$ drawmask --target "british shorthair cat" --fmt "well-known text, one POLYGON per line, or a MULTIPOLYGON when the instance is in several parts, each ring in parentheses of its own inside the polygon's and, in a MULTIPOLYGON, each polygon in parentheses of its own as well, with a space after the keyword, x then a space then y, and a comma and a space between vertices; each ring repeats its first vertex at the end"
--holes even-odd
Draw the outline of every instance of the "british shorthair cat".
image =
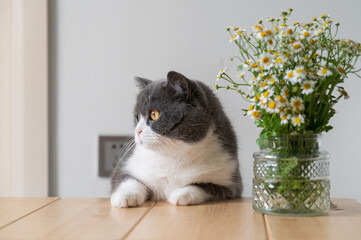
POLYGON ((170 71, 166 80, 153 81, 142 78, 135 78, 141 90, 138 96, 134 111, 135 131, 134 143, 131 148, 120 160, 111 177, 111 205, 118 207, 134 207, 142 205, 146 200, 159 201, 167 201, 176 205, 188 205, 199 204, 206 201, 229 199, 240 197, 242 187, 237 154, 237 139, 229 120, 225 114, 219 101, 210 89, 202 82, 190 80, 176 72, 170 71))

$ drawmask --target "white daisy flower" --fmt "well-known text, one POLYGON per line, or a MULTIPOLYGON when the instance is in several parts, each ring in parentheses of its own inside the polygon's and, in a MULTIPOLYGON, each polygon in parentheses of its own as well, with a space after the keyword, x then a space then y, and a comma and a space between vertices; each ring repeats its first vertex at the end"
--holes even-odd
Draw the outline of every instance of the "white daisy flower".
POLYGON ((292 122, 293 126, 300 126, 303 122, 304 124, 304 117, 302 115, 298 114, 299 115, 296 115, 292 117, 292 122))
POLYGON ((250 114, 251 118, 257 120, 261 118, 261 115, 259 111, 254 109, 255 110, 252 110, 250 114))
POLYGON ((265 82, 260 83, 260 85, 258 86, 260 86, 259 90, 262 91, 268 89, 269 87, 268 83, 264 81, 265 82))
POLYGON ((266 53, 267 54, 261 54, 260 57, 260 61, 259 59, 260 66, 261 66, 267 69, 271 68, 273 66, 272 61, 272 56, 270 54, 266 53))
POLYGON ((285 113, 280 115, 281 119, 281 124, 286 125, 284 124, 288 124, 290 117, 288 114, 285 113))
POLYGON ((287 106, 288 104, 288 100, 287 98, 282 96, 283 95, 278 95, 277 98, 277 104, 281 107, 287 106))
POLYGON ((310 31, 305 29, 306 30, 303 30, 300 34, 300 39, 305 39, 313 37, 312 36, 310 31))
POLYGON ((292 83, 295 76, 294 71, 292 70, 287 70, 286 73, 285 78, 284 76, 285 79, 291 81, 292 83))
POLYGON ((221 78, 223 74, 227 69, 227 67, 224 68, 220 71, 218 72, 217 76, 217 80, 215 81, 219 81, 220 77, 221 78))
POLYGON ((290 103, 291 103, 291 107, 294 111, 299 112, 305 109, 303 102, 303 100, 299 97, 292 97, 290 103))
POLYGON ((285 59, 281 56, 277 56, 274 60, 273 58, 274 65, 278 67, 283 68, 284 62, 285 64, 285 59))
POLYGON ((301 81, 304 77, 306 74, 306 70, 305 72, 304 67, 300 66, 298 67, 296 67, 294 71, 294 75, 293 82, 301 82, 301 81))
POLYGON ((270 101, 267 105, 266 111, 270 113, 279 112, 279 109, 275 101, 270 101))
POLYGON ((290 91, 288 87, 286 86, 284 86, 282 90, 282 95, 281 93, 282 97, 287 98, 289 97, 290 93, 290 91))
POLYGON ((269 90, 264 91, 261 96, 260 99, 261 100, 266 100, 266 103, 268 99, 273 96, 274 92, 272 89, 267 89, 269 90))
POLYGON ((302 44, 300 42, 297 42, 293 43, 293 44, 292 48, 293 52, 297 53, 301 51, 302 51, 302 44))
POLYGON ((326 76, 324 77, 332 75, 332 71, 330 69, 323 67, 321 67, 317 72, 318 75, 321 76, 326 76))
POLYGON ((304 81, 302 84, 302 94, 306 94, 307 95, 313 92, 313 88, 315 84, 315 82, 314 81, 306 80, 308 81, 304 81))
POLYGON ((229 41, 232 42, 237 40, 241 37, 237 34, 235 35, 233 35, 229 41))
POLYGON ((244 78, 245 74, 246 73, 242 71, 236 76, 239 78, 244 78))
POLYGON ((278 83, 279 82, 278 78, 277 78, 273 76, 269 76, 266 78, 268 81, 270 85, 271 83, 271 85, 275 83, 278 83))
POLYGON ((252 115, 252 113, 255 109, 255 105, 253 104, 251 104, 248 109, 247 114, 248 115, 252 115))
POLYGON ((258 25, 257 25, 252 28, 254 32, 258 33, 259 32, 263 30, 263 28, 258 25))

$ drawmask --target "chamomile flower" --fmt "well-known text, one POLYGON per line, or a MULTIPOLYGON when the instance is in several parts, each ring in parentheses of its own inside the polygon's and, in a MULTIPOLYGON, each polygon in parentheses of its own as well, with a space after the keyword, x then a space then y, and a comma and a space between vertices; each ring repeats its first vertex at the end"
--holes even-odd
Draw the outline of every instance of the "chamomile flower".
POLYGON ((285 78, 284 76, 285 79, 291 81, 292 83, 295 76, 294 71, 292 70, 287 70, 286 73, 285 78))
POLYGON ((255 105, 253 104, 251 104, 248 109, 247 114, 248 115, 252 115, 252 113, 255 109, 255 105))
POLYGON ((246 73, 242 71, 236 76, 239 78, 244 78, 245 74, 246 73))
POLYGON ((310 31, 305 29, 306 30, 303 30, 300 34, 300 39, 307 39, 312 37, 311 32, 310 31))
POLYGON ((263 28, 258 25, 257 25, 253 27, 253 31, 257 33, 263 30, 263 28))
POLYGON ((300 126, 303 122, 304 124, 304 117, 301 115, 299 114, 292 117, 292 125, 296 127, 296 126, 300 126))
POLYGON ((266 101, 272 97, 274 93, 274 90, 270 89, 267 89, 267 90, 263 92, 260 98, 260 100, 266 100, 266 101))
POLYGON ((281 124, 283 125, 288 124, 290 117, 287 113, 282 114, 280 115, 281 119, 281 124))
POLYGON ((279 109, 275 101, 270 101, 267 105, 266 111, 270 113, 279 112, 279 109))
POLYGON ((299 97, 295 97, 291 98, 291 102, 290 100, 292 110, 296 112, 299 112, 305 109, 303 102, 303 100, 299 97))
POLYGON ((265 67, 263 68, 270 69, 268 68, 272 67, 273 63, 272 65, 272 56, 270 54, 266 53, 265 54, 261 54, 260 57, 260 66, 265 67))
POLYGON ((283 68, 284 62, 285 64, 285 59, 281 56, 275 56, 277 57, 273 59, 274 64, 276 67, 283 68))
POLYGON ((295 83, 297 82, 301 82, 301 81, 304 77, 306 74, 305 69, 304 71, 304 67, 300 66, 298 66, 298 68, 297 66, 293 72, 294 77, 293 77, 292 81, 295 83))
POLYGON ((255 110, 252 110, 250 114, 251 118, 257 120, 261 118, 261 113, 257 110, 253 109, 255 110))
POLYGON ((292 48, 293 52, 297 53, 301 51, 302 51, 302 44, 300 42, 297 42, 293 43, 293 44, 292 48))
POLYGON ((268 89, 269 87, 268 83, 265 81, 263 82, 261 82, 259 86, 260 86, 259 90, 262 91, 268 89))
POLYGON ((227 67, 224 68, 218 72, 217 76, 217 80, 215 81, 219 81, 219 80, 227 69, 227 67))
POLYGON ((241 37, 237 34, 233 35, 229 41, 230 42, 232 42, 237 40, 241 37))
POLYGON ((278 78, 275 77, 271 75, 267 77, 266 80, 268 80, 269 84, 271 85, 279 82, 278 78))
POLYGON ((281 96, 285 98, 288 98, 290 94, 290 91, 288 87, 286 86, 285 85, 282 89, 282 91, 281 96))
POLYGON ((325 67, 321 67, 317 72, 317 75, 327 77, 325 76, 329 76, 332 75, 332 71, 329 69, 325 67))
POLYGON ((284 106, 288 105, 288 101, 286 97, 284 97, 281 95, 277 95, 277 96, 276 100, 278 104, 280 107, 284 107, 284 106))
POLYGON ((304 81, 302 84, 302 94, 306 94, 307 95, 313 92, 313 88, 315 84, 315 82, 310 80, 306 80, 308 81, 304 81))

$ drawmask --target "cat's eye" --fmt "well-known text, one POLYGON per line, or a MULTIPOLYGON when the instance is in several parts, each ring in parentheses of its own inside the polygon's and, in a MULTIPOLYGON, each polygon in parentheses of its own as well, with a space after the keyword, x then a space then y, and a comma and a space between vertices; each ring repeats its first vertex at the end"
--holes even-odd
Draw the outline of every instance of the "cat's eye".
POLYGON ((137 115, 136 116, 138 123, 140 120, 140 115, 139 114, 137 115))
POLYGON ((160 114, 158 110, 151 110, 150 113, 150 118, 153 120, 157 120, 158 119, 160 114))

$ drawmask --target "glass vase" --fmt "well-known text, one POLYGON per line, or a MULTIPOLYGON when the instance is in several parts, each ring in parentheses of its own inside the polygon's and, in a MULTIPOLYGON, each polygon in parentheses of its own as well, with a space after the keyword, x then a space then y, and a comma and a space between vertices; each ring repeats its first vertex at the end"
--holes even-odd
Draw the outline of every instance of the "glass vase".
POLYGON ((253 154, 254 160, 253 199, 253 208, 258 212, 268 214, 294 216, 305 216, 320 215, 328 212, 330 207, 330 191, 329 170, 329 154, 325 151, 321 149, 321 134, 286 134, 261 140, 261 150, 253 154))

